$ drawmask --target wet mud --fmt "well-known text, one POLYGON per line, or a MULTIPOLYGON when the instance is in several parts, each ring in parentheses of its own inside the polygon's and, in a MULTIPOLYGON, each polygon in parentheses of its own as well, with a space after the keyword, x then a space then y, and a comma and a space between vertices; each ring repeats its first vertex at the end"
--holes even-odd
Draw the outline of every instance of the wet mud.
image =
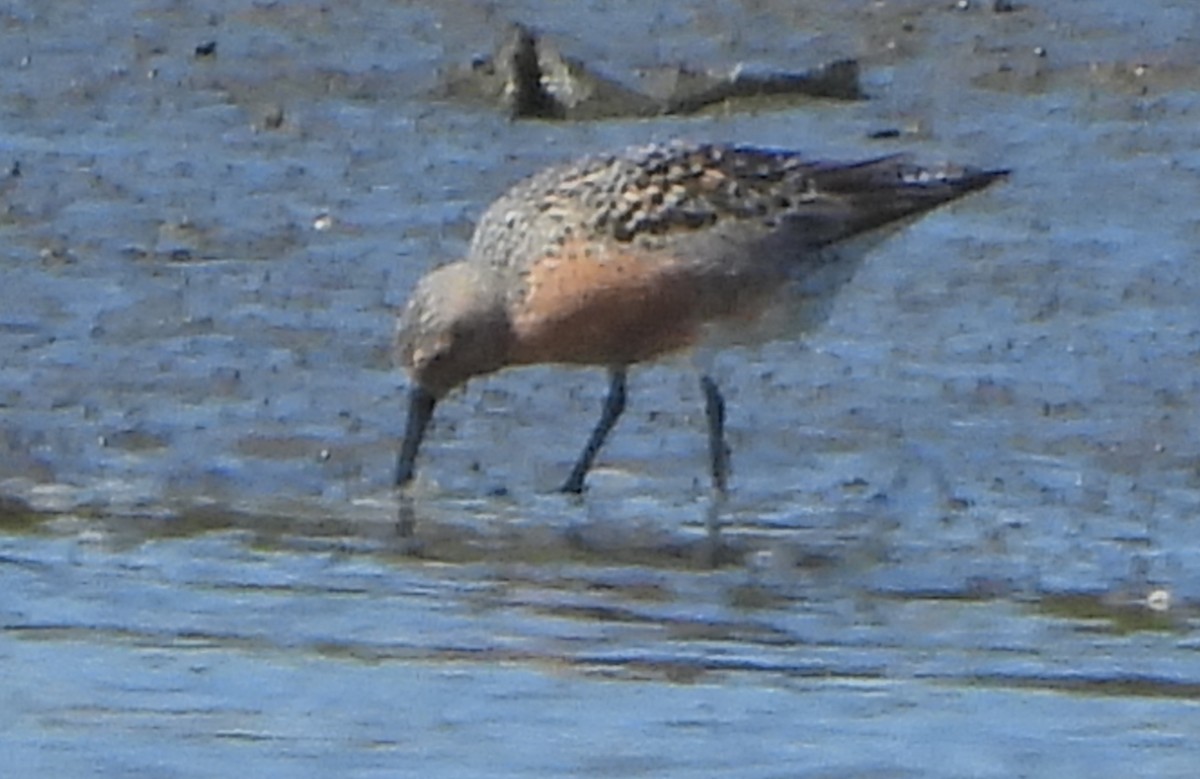
POLYGON ((1195 201, 1200 197, 1196 14, 1190 3, 953 3, 645 4, 157 3, 105 6, 70 1, 0 8, 0 556, 1 762, 15 775, 210 776, 239 771, 271 775, 731 775, 1192 777, 1197 757, 1200 451, 1194 400, 1200 387, 1195 201), (548 367, 501 373, 447 400, 431 430, 409 506, 390 490, 407 386, 389 360, 394 316, 423 272, 462 253, 480 211, 519 177, 578 154, 673 137, 802 148, 819 157, 852 159, 898 152, 1014 170, 1008 183, 920 222, 877 249, 810 338, 725 351, 713 367, 726 395, 734 475, 720 522, 729 553, 715 570, 702 564, 708 512, 703 400, 685 360, 632 372, 629 407, 580 500, 555 494, 597 414, 606 384, 601 372, 548 367), (652 74, 681 64, 722 73, 798 73, 853 58, 866 100, 730 101, 692 116, 516 123, 502 110, 440 95, 446 73, 493 49, 515 21, 530 25, 564 53, 638 94, 657 94, 652 74))

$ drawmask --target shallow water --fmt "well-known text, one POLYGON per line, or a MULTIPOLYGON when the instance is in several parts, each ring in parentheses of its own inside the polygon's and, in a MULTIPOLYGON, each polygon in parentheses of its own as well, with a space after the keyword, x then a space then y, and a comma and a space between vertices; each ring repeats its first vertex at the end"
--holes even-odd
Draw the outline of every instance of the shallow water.
POLYGON ((1200 439, 1193 402, 1200 380, 1194 204, 1200 192, 1195 61, 1200 23, 1187 2, 1152 4, 1032 2, 1011 15, 919 3, 768 5, 676 3, 646 22, 635 4, 592 4, 568 14, 532 2, 483 13, 470 4, 146 4, 104 12, 70 2, 1 11, 0 248, 0 493, 11 497, 1 512, 0 754, 15 775, 208 776, 239 770, 272 775, 494 775, 1191 776, 1200 753, 1200 645, 1194 607, 1200 599, 1200 439), (728 401, 735 488, 722 513, 727 555, 716 572, 703 569, 706 512, 702 398, 684 362, 633 373, 630 404, 582 501, 553 495, 594 420, 606 384, 600 372, 538 367, 481 380, 439 408, 411 505, 398 507, 388 488, 406 387, 387 357, 394 312, 422 272, 464 250, 473 218, 514 179, 578 152, 678 136, 797 147, 840 158, 893 152, 1015 169, 1011 181, 925 219, 874 252, 821 331, 804 340, 725 352, 715 367, 728 401), (870 102, 756 106, 696 118, 586 124, 508 123, 492 110, 434 101, 438 73, 488 49, 507 18, 538 24, 572 54, 633 85, 663 62, 798 69, 847 54, 862 57, 870 102), (416 520, 416 541, 397 534, 397 511, 416 520), (903 131, 897 140, 866 140, 888 127, 903 131))

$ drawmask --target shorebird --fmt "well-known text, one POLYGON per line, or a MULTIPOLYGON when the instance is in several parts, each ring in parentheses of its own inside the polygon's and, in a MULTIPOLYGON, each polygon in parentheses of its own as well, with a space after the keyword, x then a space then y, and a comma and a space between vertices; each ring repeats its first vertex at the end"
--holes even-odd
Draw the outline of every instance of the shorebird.
MULTIPOLYGON (((602 445, 625 408, 628 367, 713 340, 709 335, 752 332, 755 341, 785 333, 794 338, 826 318, 835 293, 851 278, 867 247, 924 212, 993 183, 1008 172, 957 166, 921 167, 902 154, 848 163, 810 160, 795 151, 673 141, 587 157, 546 169, 515 185, 486 209, 477 226, 465 258, 436 268, 419 281, 400 319, 395 354, 411 378, 407 425, 394 476, 397 487, 411 482, 420 445, 438 400, 470 379, 509 367, 545 363, 605 366, 610 386, 599 419, 561 490, 578 494, 602 445)), ((725 402, 715 381, 704 371, 699 379, 705 400, 712 486, 724 495, 729 473, 729 452, 724 439, 725 402)))

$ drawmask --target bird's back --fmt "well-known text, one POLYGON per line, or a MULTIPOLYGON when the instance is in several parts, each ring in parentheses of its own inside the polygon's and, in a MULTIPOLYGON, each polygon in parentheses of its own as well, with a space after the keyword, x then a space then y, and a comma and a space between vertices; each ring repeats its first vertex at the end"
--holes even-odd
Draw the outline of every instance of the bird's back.
POLYGON ((515 339, 510 358, 514 363, 551 362, 618 364, 641 361, 695 343, 712 322, 753 320, 768 310, 780 287, 800 289, 800 301, 790 309, 801 331, 822 320, 834 293, 853 275, 856 258, 844 259, 829 250, 841 242, 905 220, 985 185, 1004 173, 962 168, 921 168, 898 156, 847 164, 810 160, 793 151, 677 142, 629 149, 609 155, 587 157, 542 171, 513 187, 486 210, 477 227, 467 260, 503 299, 515 339))
POLYGON ((591 156, 549 168, 515 185, 486 210, 475 231, 469 254, 472 262, 524 274, 531 263, 558 252, 565 244, 582 242, 668 252, 673 245, 686 245, 690 251, 707 240, 713 246, 692 262, 727 277, 756 270, 764 263, 790 259, 933 208, 986 185, 1005 172, 956 167, 927 168, 914 165, 901 155, 847 164, 810 160, 793 151, 737 146, 674 142, 631 148, 613 154, 591 156))

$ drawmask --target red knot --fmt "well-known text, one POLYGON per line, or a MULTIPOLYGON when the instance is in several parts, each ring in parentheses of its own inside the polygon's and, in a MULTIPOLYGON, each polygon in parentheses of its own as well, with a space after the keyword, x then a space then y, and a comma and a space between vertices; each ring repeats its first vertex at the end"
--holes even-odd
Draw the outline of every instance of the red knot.
MULTIPOLYGON (((846 163, 811 160, 794 151, 677 142, 632 148, 551 167, 515 185, 489 207, 478 222, 466 258, 435 269, 420 280, 400 320, 396 352, 412 381, 406 431, 394 479, 398 487, 412 480, 418 450, 437 401, 469 379, 514 366, 548 363, 604 366, 610 383, 601 415, 562 490, 580 493, 593 461, 625 407, 628 366, 703 343, 712 331, 756 331, 755 339, 779 335, 780 328, 794 337, 822 322, 837 290, 851 278, 866 246, 931 209, 991 184, 1008 172, 956 166, 922 167, 899 155, 846 163)), ((719 494, 726 490, 730 459, 724 439, 724 401, 716 382, 705 372, 700 379, 706 405, 712 483, 719 494)))

